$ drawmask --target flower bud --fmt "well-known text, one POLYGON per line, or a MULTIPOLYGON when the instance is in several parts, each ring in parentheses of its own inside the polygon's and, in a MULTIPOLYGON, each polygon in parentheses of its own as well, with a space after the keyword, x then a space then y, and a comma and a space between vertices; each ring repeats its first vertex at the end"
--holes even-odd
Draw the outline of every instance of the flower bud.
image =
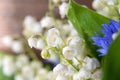
POLYGON ((13 41, 12 37, 8 35, 8 36, 3 37, 2 40, 3 44, 6 46, 11 47, 11 46, 13 42, 13 41))
POLYGON ((49 28, 55 25, 54 19, 52 17, 48 16, 44 17, 40 22, 41 24, 41 27, 45 28, 49 28))
POLYGON ((67 13, 68 8, 68 4, 64 2, 59 6, 59 13, 61 16, 61 18, 65 18, 65 17, 67 13))
POLYGON ((50 56, 49 52, 45 49, 43 49, 41 53, 41 57, 45 59, 51 58, 50 57, 50 56))
POLYGON ((27 30, 28 30, 33 27, 33 25, 36 21, 36 19, 34 17, 30 16, 26 16, 24 20, 24 25, 27 30))
POLYGON ((16 53, 21 53, 23 51, 23 47, 22 43, 18 41, 14 41, 12 45, 12 50, 16 53))

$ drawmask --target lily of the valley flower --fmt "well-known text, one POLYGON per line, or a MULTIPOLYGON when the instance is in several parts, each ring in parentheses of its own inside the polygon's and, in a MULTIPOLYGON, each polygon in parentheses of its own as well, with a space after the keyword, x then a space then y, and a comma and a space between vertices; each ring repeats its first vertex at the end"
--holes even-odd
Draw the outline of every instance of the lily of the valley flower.
POLYGON ((61 16, 61 18, 65 18, 65 17, 67 14, 68 7, 68 3, 64 2, 59 6, 59 13, 61 16))

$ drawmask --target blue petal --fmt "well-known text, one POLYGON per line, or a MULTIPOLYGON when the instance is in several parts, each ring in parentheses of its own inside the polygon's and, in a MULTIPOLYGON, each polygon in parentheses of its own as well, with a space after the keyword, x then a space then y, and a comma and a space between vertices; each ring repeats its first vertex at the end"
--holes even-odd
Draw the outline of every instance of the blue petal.
POLYGON ((120 28, 120 23, 117 22, 113 20, 110 20, 110 22, 116 29, 120 28))
POLYGON ((105 56, 107 52, 107 49, 98 49, 97 51, 101 53, 99 56, 105 56))
POLYGON ((98 46, 99 47, 101 48, 97 50, 97 51, 101 53, 99 56, 105 56, 107 53, 108 49, 112 42, 113 41, 112 36, 114 33, 118 32, 118 30, 120 27, 120 23, 117 22, 113 20, 110 20, 110 24, 102 24, 103 30, 100 31, 104 34, 104 36, 100 36, 97 34, 96 33, 96 37, 92 37, 92 39, 94 42, 94 44, 98 46))

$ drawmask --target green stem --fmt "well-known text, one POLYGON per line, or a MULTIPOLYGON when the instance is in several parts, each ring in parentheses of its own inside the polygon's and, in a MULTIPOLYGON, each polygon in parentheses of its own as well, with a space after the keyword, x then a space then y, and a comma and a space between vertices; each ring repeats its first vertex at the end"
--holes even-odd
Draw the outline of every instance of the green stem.
POLYGON ((79 69, 77 67, 72 64, 71 63, 69 60, 65 59, 69 65, 70 64, 78 73, 79 69))

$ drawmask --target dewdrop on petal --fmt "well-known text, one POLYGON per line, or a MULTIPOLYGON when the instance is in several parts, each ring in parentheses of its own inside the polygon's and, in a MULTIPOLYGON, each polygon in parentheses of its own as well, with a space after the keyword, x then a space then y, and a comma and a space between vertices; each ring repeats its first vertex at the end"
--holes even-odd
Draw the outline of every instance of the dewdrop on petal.
POLYGON ((61 18, 65 18, 65 17, 67 14, 68 7, 68 3, 64 2, 59 6, 59 13, 61 16, 61 18))
POLYGON ((58 64, 54 67, 53 72, 53 73, 58 75, 59 74, 63 74, 67 72, 68 70, 67 66, 63 64, 58 64))
POLYGON ((42 28, 50 28, 55 25, 55 22, 53 18, 49 16, 45 16, 45 18, 44 16, 40 22, 42 28))

